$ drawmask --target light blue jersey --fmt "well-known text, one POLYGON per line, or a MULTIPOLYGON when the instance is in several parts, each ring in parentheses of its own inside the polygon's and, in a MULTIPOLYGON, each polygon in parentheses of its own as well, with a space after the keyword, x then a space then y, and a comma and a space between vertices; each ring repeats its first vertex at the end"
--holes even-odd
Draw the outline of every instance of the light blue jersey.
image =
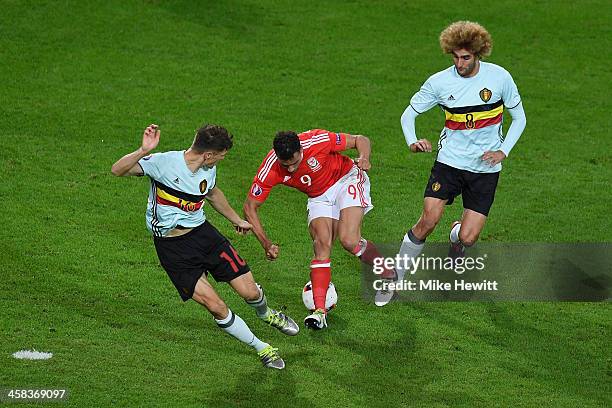
MULTIPOLYGON (((504 106, 512 110, 522 102, 518 90, 510 74, 500 66, 481 61, 478 73, 474 77, 465 78, 459 75, 454 66, 432 75, 412 98, 409 106, 419 115, 438 104, 445 114, 445 125, 439 139, 437 161, 459 169, 480 173, 492 173, 501 171, 501 163, 492 167, 481 159, 484 152, 502 150, 507 156, 520 134, 505 143, 502 131, 504 106)), ((416 142, 416 135, 410 135, 404 130, 409 144, 416 142)))
POLYGON ((206 218, 202 207, 205 202, 205 196, 216 184, 216 166, 209 168, 199 168, 196 172, 192 172, 187 166, 184 157, 184 151, 170 151, 163 153, 156 153, 143 158, 138 162, 147 176, 151 178, 151 188, 149 193, 146 217, 147 226, 154 236, 159 237, 165 236, 168 232, 178 225, 185 227, 196 227, 205 222, 206 218))

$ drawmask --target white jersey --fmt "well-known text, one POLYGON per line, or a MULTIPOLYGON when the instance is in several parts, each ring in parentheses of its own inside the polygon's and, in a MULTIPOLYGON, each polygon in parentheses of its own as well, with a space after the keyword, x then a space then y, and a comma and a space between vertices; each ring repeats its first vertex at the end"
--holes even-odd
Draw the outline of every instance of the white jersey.
POLYGON ((205 222, 206 218, 202 207, 205 202, 205 196, 216 184, 216 166, 209 168, 199 168, 196 172, 192 172, 187 166, 184 157, 184 151, 170 151, 163 153, 156 153, 143 158, 138 162, 147 176, 151 178, 151 188, 149 193, 146 217, 147 227, 155 237, 162 237, 178 225, 185 227, 196 227, 205 222))
POLYGON ((497 65, 481 61, 479 71, 474 77, 465 78, 459 75, 454 66, 431 76, 411 99, 410 105, 418 115, 439 104, 445 114, 445 124, 439 139, 437 161, 459 169, 482 173, 492 173, 501 171, 501 163, 492 167, 480 159, 486 151, 501 150, 504 139, 502 133, 503 114, 504 106, 511 109, 519 105, 521 100, 518 90, 510 74, 503 68, 497 65))

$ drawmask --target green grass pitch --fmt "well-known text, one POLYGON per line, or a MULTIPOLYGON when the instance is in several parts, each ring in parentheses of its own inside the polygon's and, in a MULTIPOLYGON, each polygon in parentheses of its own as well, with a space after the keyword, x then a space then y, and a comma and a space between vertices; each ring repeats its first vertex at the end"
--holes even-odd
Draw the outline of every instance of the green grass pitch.
MULTIPOLYGON (((109 174, 112 162, 138 147, 144 126, 157 122, 163 131, 159 150, 183 149, 190 143, 194 130, 203 122, 221 123, 235 135, 235 146, 219 169, 219 184, 234 207, 240 208, 255 171, 277 130, 321 128, 365 134, 373 141, 372 193, 375 209, 364 219, 364 236, 375 241, 396 242, 421 214, 422 194, 433 159, 431 155, 409 155, 398 121, 410 98, 428 76, 452 64, 436 44, 439 33, 451 21, 469 19, 485 25, 494 37, 492 61, 510 70, 521 92, 528 121, 526 131, 505 164, 495 203, 481 239, 485 242, 610 242, 611 150, 609 110, 610 86, 611 10, 607 1, 415 2, 386 1, 306 2, 298 1, 34 1, 0 0, 0 196, 2 200, 0 244, 0 388, 66 387, 71 393, 67 406, 248 406, 595 407, 611 406, 611 311, 609 303, 429 303, 395 304, 379 309, 361 299, 358 262, 336 246, 333 256, 333 279, 339 293, 339 306, 330 316, 330 330, 287 338, 258 321, 251 310, 223 285, 216 286, 231 308, 244 318, 258 336, 279 348, 288 366, 281 372, 262 369, 253 351, 219 331, 207 313, 193 302, 183 304, 159 264, 143 221, 148 183, 143 179, 118 179, 109 174), (55 353, 49 361, 14 360, 12 352, 31 348, 55 353)), ((305 220, 305 195, 279 187, 260 211, 270 236, 281 245, 281 259, 269 264, 254 236, 235 238, 227 222, 207 206, 210 220, 229 236, 264 287, 273 306, 283 305, 298 322, 306 315, 299 292, 307 279, 311 248, 305 220)), ((417 120, 417 134, 436 141, 443 119, 435 108, 417 120)), ((444 242, 450 222, 461 213, 459 204, 450 207, 430 242, 444 242)))

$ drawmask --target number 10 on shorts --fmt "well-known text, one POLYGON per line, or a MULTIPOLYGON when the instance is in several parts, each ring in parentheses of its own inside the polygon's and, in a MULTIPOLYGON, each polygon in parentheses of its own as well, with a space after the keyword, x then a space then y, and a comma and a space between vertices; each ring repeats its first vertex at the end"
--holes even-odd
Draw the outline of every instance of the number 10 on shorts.
POLYGON ((219 256, 228 262, 235 273, 238 273, 239 269, 238 265, 241 267, 246 265, 246 263, 238 254, 234 247, 230 245, 229 248, 232 254, 232 257, 225 251, 221 252, 219 256))

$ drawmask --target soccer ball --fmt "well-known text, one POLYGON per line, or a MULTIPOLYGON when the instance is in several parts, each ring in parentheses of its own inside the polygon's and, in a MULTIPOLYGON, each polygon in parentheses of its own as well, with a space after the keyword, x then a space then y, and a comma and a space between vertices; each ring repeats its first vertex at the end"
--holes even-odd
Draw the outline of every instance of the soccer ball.
MULTIPOLYGON (((306 283, 303 289, 302 296, 303 302, 306 308, 311 312, 315 310, 311 281, 306 283)), ((332 309, 336 307, 338 296, 334 284, 330 282, 327 290, 325 306, 328 312, 332 309)))

